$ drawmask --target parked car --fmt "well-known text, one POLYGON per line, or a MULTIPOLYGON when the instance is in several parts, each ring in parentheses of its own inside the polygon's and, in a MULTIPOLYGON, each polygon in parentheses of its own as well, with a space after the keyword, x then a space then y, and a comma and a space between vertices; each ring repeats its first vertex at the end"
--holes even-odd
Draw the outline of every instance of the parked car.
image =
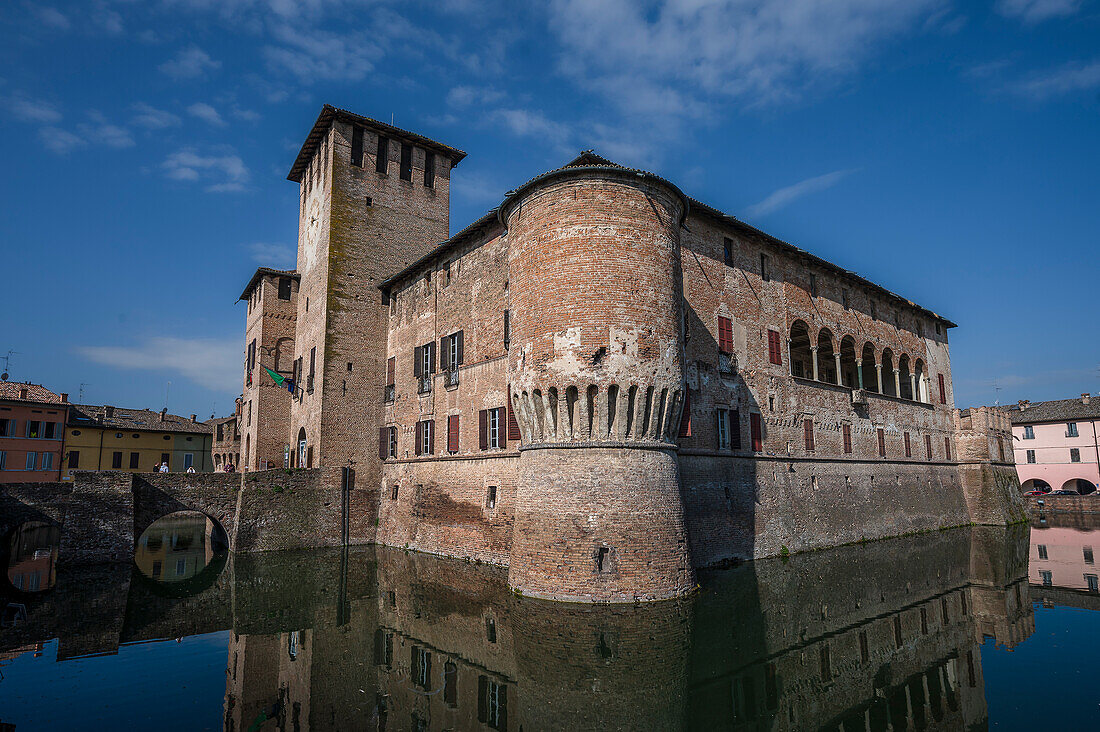
POLYGON ((1022 495, 1027 496, 1041 496, 1046 494, 1042 491, 1038 490, 1029 490, 1022 495))
POLYGON ((1076 496, 1081 495, 1074 491, 1064 490, 1058 489, 1060 490, 1055 490, 1050 493, 1050 495, 1071 495, 1076 496))

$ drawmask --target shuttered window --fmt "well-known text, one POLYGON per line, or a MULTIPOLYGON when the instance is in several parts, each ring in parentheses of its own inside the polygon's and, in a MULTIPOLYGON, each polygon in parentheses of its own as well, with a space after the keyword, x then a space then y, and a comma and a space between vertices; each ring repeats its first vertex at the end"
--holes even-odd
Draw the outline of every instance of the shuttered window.
POLYGON ((740 450, 742 446, 741 441, 741 428, 740 423, 739 410, 729 410, 730 444, 731 449, 740 450))
POLYGON ((885 434, 883 428, 878 428, 877 431, 878 444, 879 456, 886 457, 885 434))
POLYGON ((453 454, 459 452, 459 415, 450 415, 448 418, 448 428, 447 451, 453 454))
POLYGON ((440 339, 441 364, 445 371, 453 371, 464 362, 464 342, 463 331, 458 331, 455 333, 440 339))
POLYGON ((479 410, 479 450, 488 450, 488 410, 479 410))
POLYGON ((395 357, 389 357, 387 360, 386 383, 387 386, 393 386, 395 383, 395 373, 396 369, 395 362, 395 357))
POLYGON ((932 440, 931 435, 925 435, 925 439, 926 455, 928 460, 930 461, 933 459, 932 446, 932 440))
POLYGON ((722 450, 729 449, 730 445, 729 416, 729 410, 723 409, 718 409, 716 413, 716 423, 717 449, 722 450))
POLYGON ((761 417, 759 413, 754 412, 750 414, 750 425, 751 447, 752 451, 762 451, 762 432, 761 417))
POLYGON ((519 425, 514 413, 510 394, 507 403, 507 440, 520 441, 521 437, 519 425))
POLYGON ((847 424, 842 425, 843 445, 843 449, 844 453, 848 454, 853 453, 851 433, 851 426, 847 424))
POLYGON ((380 460, 385 460, 389 454, 389 428, 385 427, 381 427, 379 429, 378 452, 380 460))
POLYGON ((910 437, 910 433, 907 431, 903 433, 905 455, 907 458, 912 456, 910 437))
POLYGON ((417 423, 416 455, 434 454, 434 420, 425 420, 417 423))
POLYGON ((351 165, 358 167, 362 167, 363 157, 363 144, 364 132, 363 128, 357 126, 353 128, 351 146, 351 154, 350 161, 351 165))
POLYGON ((808 451, 815 451, 814 428, 813 419, 808 418, 804 420, 804 431, 805 449, 808 451))
POLYGON ((387 173, 389 152, 388 151, 388 139, 379 135, 377 142, 376 157, 376 171, 380 173, 387 173))
POLYGON ((728 354, 733 352, 733 338, 732 323, 731 319, 720 316, 718 318, 718 333, 719 351, 728 354))
POLYGON ((769 362, 776 365, 782 365, 782 357, 780 333, 774 330, 768 330, 769 362))
POLYGON ((946 404, 946 396, 945 381, 943 373, 938 374, 938 380, 939 392, 940 400, 941 404, 946 404))

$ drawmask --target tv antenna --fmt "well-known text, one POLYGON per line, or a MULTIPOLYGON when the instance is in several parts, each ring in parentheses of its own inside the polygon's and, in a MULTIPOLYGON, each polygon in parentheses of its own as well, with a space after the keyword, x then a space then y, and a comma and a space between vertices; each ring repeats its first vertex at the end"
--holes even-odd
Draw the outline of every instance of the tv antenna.
POLYGON ((1001 388, 998 384, 996 379, 992 379, 992 387, 995 393, 994 406, 999 406, 999 392, 1001 388))
POLYGON ((90 384, 83 382, 79 384, 79 390, 78 403, 83 404, 84 402, 84 397, 85 387, 90 384))
POLYGON ((0 380, 6 381, 9 379, 10 363, 12 356, 19 353, 9 349, 6 356, 0 357, 4 362, 4 366, 3 371, 0 375, 0 380))

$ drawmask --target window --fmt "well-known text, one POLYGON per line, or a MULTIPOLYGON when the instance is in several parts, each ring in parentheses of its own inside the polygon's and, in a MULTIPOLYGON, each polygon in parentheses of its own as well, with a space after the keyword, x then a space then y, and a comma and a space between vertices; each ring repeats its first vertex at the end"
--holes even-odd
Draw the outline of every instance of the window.
POLYGON ((780 333, 777 331, 769 329, 768 334, 769 362, 775 365, 782 365, 782 357, 780 333))
POLYGON ((278 299, 288 301, 291 299, 291 277, 280 277, 278 283, 278 299))
POLYGON ((910 438, 910 433, 906 430, 903 434, 905 454, 906 458, 912 457, 911 443, 910 438))
POLYGON ((431 653, 425 649, 415 645, 412 649, 412 669, 413 681, 415 685, 425 691, 430 690, 431 680, 431 653))
POLYGON ((316 359, 316 347, 311 347, 310 352, 310 359, 309 372, 307 380, 307 391, 312 393, 314 386, 316 359))
POLYGON ((762 280, 766 282, 770 281, 769 256, 761 252, 760 257, 760 269, 762 280))
POLYGON ((487 492, 486 504, 487 508, 491 510, 495 508, 497 497, 497 486, 489 486, 487 492))
POLYGON ((946 436, 944 437, 945 457, 946 460, 951 460, 951 448, 950 437, 946 436))
POLYGON ((999 454, 999 458, 1003 463, 1006 459, 1005 448, 1003 439, 997 437, 998 443, 999 454))
POLYGON ((885 434, 883 428, 877 428, 878 449, 878 453, 880 457, 886 457, 885 434))
POLYGON ((817 279, 816 274, 810 272, 809 277, 809 293, 812 297, 816 297, 818 293, 817 283, 817 279))
POLYGON ((396 370, 395 361, 395 357, 390 357, 387 359, 386 382, 386 386, 395 386, 395 374, 396 370))
POLYGON ((1079 437, 1077 423, 1067 423, 1066 437, 1079 437))
POLYGON ((444 672, 443 676, 444 680, 443 698, 447 705, 453 707, 457 706, 457 667, 452 661, 447 661, 444 666, 444 672))
POLYGON ((6 451, 0 451, 0 470, 6 469, 6 451))
POLYGON ((502 447, 506 447, 507 441, 506 433, 502 429, 502 421, 504 417, 504 408, 496 408, 492 409, 479 411, 479 447, 483 450, 502 447))
POLYGON ((1094 574, 1085 574, 1084 578, 1087 584, 1088 591, 1095 593, 1100 591, 1100 584, 1098 584, 1098 576, 1094 574))
POLYGON ((53 461, 54 453, 50 452, 43 452, 40 456, 40 461, 39 470, 51 470, 53 461))
POLYGON ((460 415, 448 415, 448 429, 447 448, 448 452, 453 454, 459 452, 459 425, 460 415))
POLYGON ((506 433, 507 440, 516 441, 520 441, 520 429, 512 405, 511 396, 509 395, 507 403, 507 435, 506 433))
POLYGON ((1070 448, 1070 461, 1074 463, 1078 463, 1081 461, 1079 448, 1070 448))
POLYGON ((1023 439, 1035 439, 1034 429, 1032 425, 1024 426, 1024 430, 1023 439))
POLYGON ((399 484, 394 483, 391 488, 391 500, 397 500, 399 495, 399 484))
POLYGON ((1094 564, 1094 555, 1092 546, 1083 546, 1083 559, 1086 564, 1090 565, 1094 564))
POLYGON ((15 435, 16 419, 5 418, 0 420, 0 437, 9 437, 15 435))
POLYGON ((729 318, 718 316, 718 338, 719 352, 727 354, 732 353, 733 349, 732 322, 729 318))
POLYGON ((510 311, 506 309, 503 313, 503 337, 505 350, 508 350, 510 343, 511 330, 510 325, 510 311))
POLYGON ((122 458, 123 454, 120 450, 113 453, 112 460, 112 469, 121 469, 122 465, 122 458))
POLYGON ((434 420, 423 420, 417 422, 416 451, 416 455, 427 455, 434 454, 434 420))
POLYGON ((876 302, 872 300, 870 303, 870 312, 871 318, 877 320, 877 306, 876 302))
POLYGON ((59 433, 59 428, 58 430, 59 423, 53 422, 43 422, 43 435, 45 439, 58 439, 59 433))
POLYGON ((937 375, 938 379, 939 395, 941 404, 946 404, 946 392, 944 375, 942 373, 937 375))
POLYGON ((363 159, 363 148, 364 130, 357 126, 353 128, 351 146, 351 152, 350 161, 351 165, 358 167, 362 167, 363 159))
POLYGON ((129 468, 134 470, 138 469, 139 465, 139 452, 130 452, 129 468))
POLYGON ((435 154, 431 152, 426 152, 425 156, 424 175, 424 185, 430 188, 434 188, 435 170, 435 154))
POLYGON ((1043 586, 1052 586, 1052 572, 1049 570, 1040 570, 1041 581, 1043 586))
POLYGON ((387 173, 388 167, 388 156, 389 158, 388 145, 389 141, 386 137, 379 136, 377 141, 376 156, 376 171, 383 174, 387 173))
POLYGON ((412 182, 412 145, 403 142, 401 146, 400 171, 400 179, 412 182))
POLYGON ((717 409, 717 445, 718 449, 723 450, 730 449, 730 411, 726 409, 717 409))
POLYGON ((930 462, 933 458, 932 447, 932 440, 931 435, 925 435, 925 439, 926 457, 930 462))
POLYGON ((805 449, 808 451, 815 451, 814 432, 814 424, 812 418, 806 418, 804 421, 804 435, 805 449))
POLYGON ((459 331, 441 339, 442 361, 444 371, 453 371, 463 364, 464 355, 463 350, 463 331, 459 331))
POLYGON ((194 460, 194 453, 184 453, 184 471, 193 466, 194 460))
POLYGON ((733 255, 733 241, 727 237, 723 241, 723 260, 725 265, 730 267, 734 266, 733 255))
POLYGON ((79 451, 75 450, 70 450, 68 454, 68 469, 79 469, 79 451))
POLYGON ((436 346, 435 341, 419 346, 414 349, 414 376, 420 377, 429 375, 435 373, 435 352, 436 346))
POLYGON ((492 729, 500 731, 507 729, 507 700, 506 695, 507 687, 481 674, 478 678, 478 722, 487 725, 492 729))
POLYGON ((850 295, 848 289, 842 289, 842 305, 845 310, 848 310, 850 307, 850 295))
POLYGON ((257 349, 257 342, 255 338, 249 343, 247 355, 247 370, 251 372, 255 368, 257 349))
POLYGON ((36 439, 42 437, 42 421, 27 421, 25 429, 26 436, 27 438, 36 439))
POLYGON ((739 410, 729 410, 728 424, 729 423, 730 433, 729 448, 736 450, 742 449, 741 438, 741 430, 740 425, 739 410))
POLYGON ((762 432, 761 417, 759 413, 753 412, 750 415, 750 429, 751 449, 754 451, 762 451, 762 432))
POLYGON ((851 424, 842 424, 843 450, 844 453, 849 454, 853 452, 852 446, 851 429, 851 424))

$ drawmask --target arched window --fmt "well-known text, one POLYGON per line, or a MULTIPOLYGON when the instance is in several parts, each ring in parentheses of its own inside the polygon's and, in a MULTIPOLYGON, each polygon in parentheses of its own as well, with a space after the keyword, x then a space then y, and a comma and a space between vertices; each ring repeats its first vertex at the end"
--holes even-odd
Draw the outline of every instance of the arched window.
POLYGON ((899 371, 899 384, 900 390, 899 397, 912 400, 914 396, 910 370, 910 360, 907 354, 902 354, 899 359, 898 365, 899 371))
POLYGON ((802 378, 812 378, 812 359, 810 345, 809 329, 805 322, 797 320, 791 325, 789 347, 789 358, 792 376, 802 378))
POLYGON ((914 374, 916 382, 917 392, 915 396, 916 400, 923 403, 929 403, 928 388, 924 364, 922 360, 918 358, 914 364, 914 374))
POLYGON ((836 353, 832 331, 824 327, 818 334, 818 351, 817 355, 819 380, 823 382, 836 384, 838 375, 836 364, 836 353))
POLYGON ((297 462, 296 467, 305 467, 306 463, 307 445, 305 429, 301 427, 298 433, 297 448, 297 462))
POLYGON ((876 359, 874 346, 868 342, 863 346, 861 358, 861 370, 862 374, 863 388, 875 392, 879 392, 876 369, 876 359))
POLYGON ((895 383, 894 364, 894 356, 891 348, 885 348, 882 353, 881 370, 883 386, 883 393, 889 396, 898 396, 895 383))
POLYGON ((854 339, 850 336, 845 336, 841 341, 840 345, 841 365, 841 385, 853 388, 858 388, 859 384, 859 378, 857 373, 855 343, 854 339))

